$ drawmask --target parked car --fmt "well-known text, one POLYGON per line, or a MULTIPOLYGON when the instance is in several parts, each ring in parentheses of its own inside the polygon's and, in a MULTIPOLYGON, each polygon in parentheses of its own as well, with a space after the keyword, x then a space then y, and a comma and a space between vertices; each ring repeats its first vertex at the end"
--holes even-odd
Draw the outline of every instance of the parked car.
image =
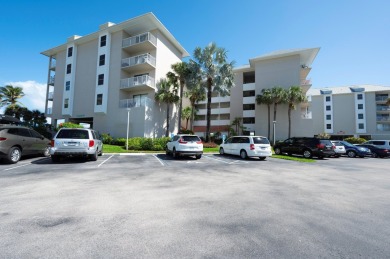
POLYGON ((367 141, 361 144, 369 144, 374 145, 381 148, 390 149, 390 140, 371 140, 367 141))
POLYGON ((334 149, 335 153, 334 157, 338 158, 339 157, 346 154, 346 150, 344 146, 345 145, 343 145, 338 141, 331 140, 331 142, 335 147, 334 149))
POLYGON ((22 156, 29 155, 40 155, 49 156, 50 140, 46 138, 34 130, 26 127, 21 126, 7 125, 0 125, 0 158, 4 158, 7 162, 12 163, 16 163, 20 160, 22 156))
POLYGON ((58 162, 61 158, 69 156, 83 156, 89 158, 93 161, 97 160, 98 156, 102 155, 103 145, 101 138, 98 132, 91 129, 75 128, 61 128, 56 134, 51 142, 50 154, 53 162, 58 162))
POLYGON ((203 145, 202 141, 199 137, 195 135, 183 134, 179 134, 177 135, 176 135, 167 143, 166 148, 166 155, 172 155, 173 158, 177 158, 180 156, 194 156, 197 158, 195 159, 200 159, 203 153, 203 145))
POLYGON ((370 156, 372 155, 371 150, 365 147, 354 145, 346 141, 340 141, 341 144, 345 146, 347 156, 353 158, 357 156, 362 158, 366 156, 370 156))
POLYGON ((360 145, 355 145, 358 146, 365 147, 369 149, 371 151, 372 155, 372 157, 376 158, 379 157, 381 158, 388 157, 390 156, 390 150, 385 148, 383 148, 370 144, 358 144, 360 145))
POLYGON ((275 154, 279 155, 280 154, 286 153, 290 155, 294 154, 303 155, 303 157, 308 158, 317 157, 321 159, 325 157, 335 156, 334 146, 329 139, 321 139, 313 137, 295 137, 284 140, 286 141, 280 142, 275 144, 274 149, 275 154))
POLYGON ((239 155, 243 159, 250 157, 259 157, 261 161, 266 159, 266 157, 272 156, 272 152, 269 140, 265 137, 261 136, 235 136, 229 138, 220 145, 219 152, 222 156, 224 154, 239 155))

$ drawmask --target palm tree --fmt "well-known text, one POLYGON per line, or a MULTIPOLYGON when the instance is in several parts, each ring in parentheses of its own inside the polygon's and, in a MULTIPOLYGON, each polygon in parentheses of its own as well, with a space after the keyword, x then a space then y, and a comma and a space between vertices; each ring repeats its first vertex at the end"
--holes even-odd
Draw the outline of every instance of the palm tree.
POLYGON ((188 63, 184 62, 179 62, 171 65, 171 67, 174 72, 175 73, 169 72, 167 75, 168 78, 174 81, 178 81, 180 87, 179 96, 180 99, 179 104, 179 111, 178 116, 179 130, 179 132, 181 128, 182 112, 182 103, 184 87, 186 83, 186 79, 187 79, 190 72, 189 68, 188 63))
POLYGON ((186 131, 188 128, 188 123, 192 116, 192 108, 189 106, 185 107, 182 111, 182 116, 186 121, 186 131))
POLYGON ((390 99, 389 97, 386 101, 386 105, 389 106, 390 106, 390 99))
POLYGON ((211 104, 212 92, 218 92, 222 96, 230 95, 230 88, 234 86, 234 75, 233 70, 234 62, 227 63, 227 51, 223 48, 217 47, 216 43, 211 43, 203 49, 196 47, 194 51, 194 56, 195 60, 189 60, 194 64, 193 68, 195 67, 197 71, 196 75, 200 78, 201 86, 207 89, 207 113, 206 117, 207 121, 206 132, 206 142, 208 142, 210 138, 211 114, 211 104))
POLYGON ((286 95, 286 102, 288 105, 288 138, 290 138, 291 134, 291 111, 296 108, 296 105, 306 101, 306 97, 304 93, 302 92, 302 88, 299 86, 292 86, 287 90, 286 95))
MULTIPOLYGON (((276 86, 271 89, 272 98, 274 105, 274 115, 273 119, 276 123, 276 119, 277 109, 278 104, 284 103, 286 98, 286 90, 283 88, 279 86, 276 86)), ((273 142, 275 142, 275 135, 273 135, 273 142)))
POLYGON ((196 104, 200 101, 202 101, 206 99, 206 95, 205 88, 201 87, 200 84, 196 84, 192 85, 193 84, 187 84, 187 88, 188 90, 184 93, 185 97, 189 99, 191 106, 191 115, 190 122, 192 132, 193 130, 193 123, 195 115, 196 109, 195 104, 196 104))
POLYGON ((169 80, 165 79, 161 79, 157 84, 158 88, 159 88, 155 95, 155 99, 157 102, 161 102, 166 104, 167 106, 167 116, 166 120, 167 120, 166 132, 165 136, 168 137, 169 135, 169 125, 170 105, 179 101, 179 96, 177 96, 177 85, 172 82, 169 80))
POLYGON ((44 126, 44 125, 47 121, 44 113, 43 113, 38 110, 33 110, 32 112, 32 116, 33 126, 36 127, 40 126, 44 126))
POLYGON ((11 85, 7 85, 4 87, 0 87, 1 105, 2 106, 8 106, 12 108, 13 107, 18 104, 24 106, 17 100, 23 97, 25 95, 22 87, 15 87, 11 85))
POLYGON ((267 105, 268 113, 268 139, 270 139, 270 124, 271 116, 270 111, 272 103, 273 105, 273 100, 271 90, 269 89, 262 89, 262 93, 261 95, 257 95, 256 100, 257 104, 262 105, 260 104, 264 104, 267 105))

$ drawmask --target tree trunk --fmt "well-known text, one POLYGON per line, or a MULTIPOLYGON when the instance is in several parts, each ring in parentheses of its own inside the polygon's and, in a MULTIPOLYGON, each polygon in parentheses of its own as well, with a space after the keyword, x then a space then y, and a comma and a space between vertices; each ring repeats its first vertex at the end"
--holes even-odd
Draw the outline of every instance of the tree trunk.
POLYGON ((268 139, 270 139, 270 127, 271 129, 270 122, 270 105, 269 104, 267 105, 268 111, 268 139))
MULTIPOLYGON (((278 103, 274 103, 274 121, 276 122, 277 107, 278 103)), ((275 134, 275 131, 273 131, 273 141, 274 143, 276 141, 275 136, 276 138, 275 134)))
POLYGON ((194 119, 195 109, 195 103, 191 103, 191 108, 192 106, 191 113, 191 117, 190 121, 191 131, 194 131, 193 126, 194 119))
POLYGON ((207 86, 208 90, 207 95, 207 113, 206 120, 207 118, 206 135, 206 142, 209 142, 211 121, 211 108, 212 90, 212 80, 210 77, 207 81, 207 86))
POLYGON ((182 81, 180 81, 180 92, 179 94, 180 98, 179 105, 178 122, 179 125, 177 126, 179 127, 178 131, 180 132, 181 130, 181 126, 182 110, 182 98, 183 94, 184 82, 182 81))
POLYGON ((288 138, 290 138, 291 134, 291 109, 289 106, 288 111, 288 138))
POLYGON ((170 125, 169 118, 170 106, 168 102, 167 104, 167 119, 166 117, 167 121, 167 125, 166 132, 165 136, 168 137, 169 137, 169 123, 170 125))

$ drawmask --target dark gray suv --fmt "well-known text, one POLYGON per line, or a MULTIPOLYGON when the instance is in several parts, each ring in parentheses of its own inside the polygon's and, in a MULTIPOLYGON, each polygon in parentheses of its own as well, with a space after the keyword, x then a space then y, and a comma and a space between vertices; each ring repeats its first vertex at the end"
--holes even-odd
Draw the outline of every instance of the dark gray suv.
POLYGON ((34 130, 26 127, 21 126, 7 125, 0 125, 0 158, 4 158, 7 162, 12 163, 16 163, 20 160, 22 156, 27 155, 40 155, 49 156, 50 140, 44 137, 40 134, 34 130))
POLYGON ((329 139, 322 139, 311 137, 293 137, 281 142, 275 144, 274 149, 275 154, 280 155, 278 154, 286 153, 289 155, 295 154, 302 155, 306 158, 312 158, 313 156, 317 157, 321 159, 325 157, 335 156, 334 146, 329 139))

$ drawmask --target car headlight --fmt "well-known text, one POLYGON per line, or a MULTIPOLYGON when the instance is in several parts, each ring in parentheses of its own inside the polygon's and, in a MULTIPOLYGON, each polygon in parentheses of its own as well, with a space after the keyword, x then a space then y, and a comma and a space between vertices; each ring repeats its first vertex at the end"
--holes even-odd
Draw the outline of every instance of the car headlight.
POLYGON ((361 151, 367 152, 368 150, 368 149, 360 147, 361 148, 357 148, 361 151))

